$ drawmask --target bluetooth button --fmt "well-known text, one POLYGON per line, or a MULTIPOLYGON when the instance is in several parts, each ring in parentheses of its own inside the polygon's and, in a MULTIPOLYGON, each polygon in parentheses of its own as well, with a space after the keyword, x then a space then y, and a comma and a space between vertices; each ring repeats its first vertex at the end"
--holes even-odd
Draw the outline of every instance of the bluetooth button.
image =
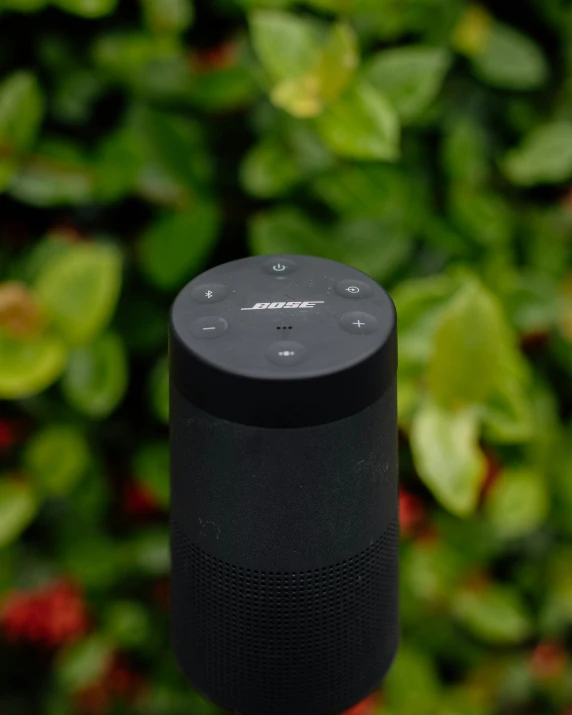
POLYGON ((192 291, 192 297, 194 301, 205 304, 208 303, 214 303, 219 302, 225 299, 229 292, 228 288, 222 284, 214 283, 207 283, 195 286, 192 291))

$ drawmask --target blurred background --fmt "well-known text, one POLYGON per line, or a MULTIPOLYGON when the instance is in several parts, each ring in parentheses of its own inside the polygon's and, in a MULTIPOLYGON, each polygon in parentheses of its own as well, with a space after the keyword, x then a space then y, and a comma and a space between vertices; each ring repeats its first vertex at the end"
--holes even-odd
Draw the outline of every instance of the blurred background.
POLYGON ((572 2, 565 0, 473 3, 458 0, 0 0, 0 665, 1 715, 217 715, 219 711, 192 693, 176 667, 169 646, 167 314, 181 285, 210 265, 256 253, 311 253, 347 262, 369 273, 389 290, 397 305, 400 324, 401 565, 403 645, 379 695, 354 710, 354 715, 572 715, 572 2))

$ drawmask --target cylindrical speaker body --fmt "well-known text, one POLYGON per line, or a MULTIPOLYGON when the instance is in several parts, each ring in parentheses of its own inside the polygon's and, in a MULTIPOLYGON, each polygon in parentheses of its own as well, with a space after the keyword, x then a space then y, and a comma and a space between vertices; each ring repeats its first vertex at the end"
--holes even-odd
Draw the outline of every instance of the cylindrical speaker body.
POLYGON ((183 289, 173 308, 170 339, 171 385, 170 399, 171 451, 172 636, 175 653, 184 673, 196 689, 218 704, 245 715, 326 715, 347 709, 376 689, 390 665, 398 644, 396 345, 394 309, 388 295, 366 276, 349 267, 326 260, 297 256, 240 260, 208 271, 183 289))

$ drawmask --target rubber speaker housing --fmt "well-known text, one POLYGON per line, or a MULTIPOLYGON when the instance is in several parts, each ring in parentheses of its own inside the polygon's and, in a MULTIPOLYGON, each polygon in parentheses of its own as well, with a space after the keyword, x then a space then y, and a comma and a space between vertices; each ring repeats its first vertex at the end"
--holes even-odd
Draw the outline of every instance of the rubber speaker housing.
POLYGON ((399 640, 398 593, 397 434, 396 380, 397 350, 395 307, 386 292, 368 276, 340 263, 311 257, 286 255, 243 259, 211 269, 188 284, 173 302, 170 325, 172 637, 174 652, 186 677, 198 691, 222 707, 247 715, 331 715, 345 711, 375 690, 392 663, 399 640))

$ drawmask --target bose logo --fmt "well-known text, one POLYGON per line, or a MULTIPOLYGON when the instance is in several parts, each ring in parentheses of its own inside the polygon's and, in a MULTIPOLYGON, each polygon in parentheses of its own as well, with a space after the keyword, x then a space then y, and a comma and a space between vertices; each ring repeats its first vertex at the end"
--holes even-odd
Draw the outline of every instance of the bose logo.
POLYGON ((253 307, 247 308, 243 308, 240 310, 254 310, 277 309, 311 308, 318 304, 324 303, 326 301, 304 301, 302 302, 288 302, 256 303, 253 307))

